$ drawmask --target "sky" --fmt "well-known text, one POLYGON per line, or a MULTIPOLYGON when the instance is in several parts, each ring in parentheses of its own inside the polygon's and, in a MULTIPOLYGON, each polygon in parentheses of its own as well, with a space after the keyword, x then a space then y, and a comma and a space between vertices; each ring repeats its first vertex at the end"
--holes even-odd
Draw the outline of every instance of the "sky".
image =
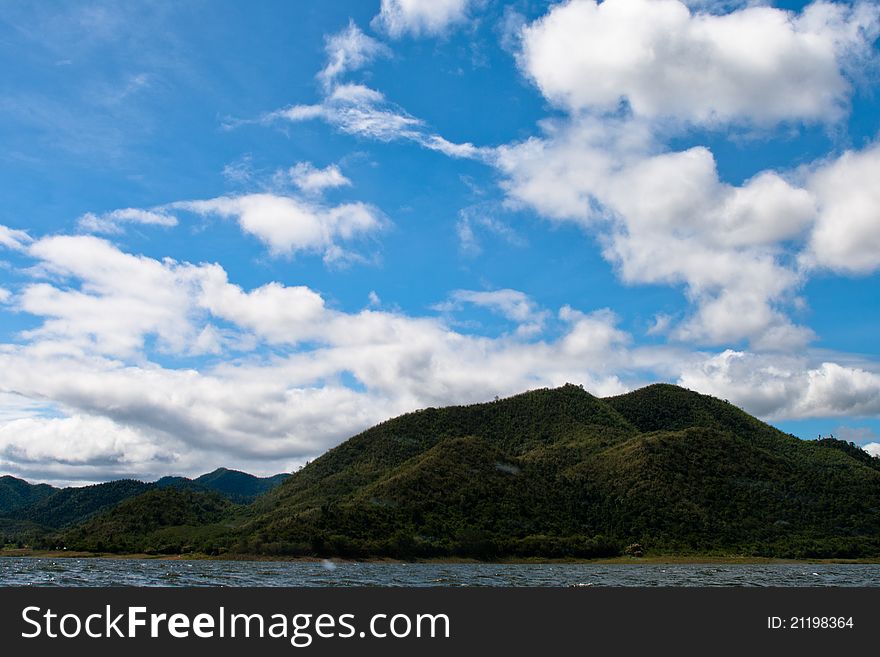
POLYGON ((844 2, 434 0, 205 2, 6 2, 0 25, 0 473, 59 484, 199 474, 224 466, 263 475, 293 470, 374 423, 420 408, 477 402, 571 381, 602 397, 663 380, 727 400, 805 440, 833 434, 880 455, 880 50, 880 5, 876 0, 844 2))

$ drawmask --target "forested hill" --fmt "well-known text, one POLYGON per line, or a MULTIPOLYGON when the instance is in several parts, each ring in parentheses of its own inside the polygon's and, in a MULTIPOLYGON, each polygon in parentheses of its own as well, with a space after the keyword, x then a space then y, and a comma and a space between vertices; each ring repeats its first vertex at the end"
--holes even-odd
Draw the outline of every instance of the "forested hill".
POLYGON ((157 487, 162 488, 171 487, 206 492, 215 492, 234 502, 241 503, 248 503, 283 482, 289 475, 285 473, 263 478, 239 471, 225 468, 219 468, 211 472, 192 479, 181 477, 164 477, 156 482, 157 487))
POLYGON ((880 557, 880 462, 850 443, 835 440, 804 441, 773 428, 723 400, 664 384, 601 400, 575 385, 533 391, 489 403, 426 409, 391 419, 345 441, 246 506, 226 503, 211 493, 192 490, 188 495, 152 490, 50 539, 69 548, 110 550, 306 556, 377 557, 592 557, 624 554, 745 555, 802 558, 880 557), (137 517, 150 517, 149 527, 137 523, 137 517))
POLYGON ((353 555, 596 556, 630 549, 664 553, 738 553, 785 556, 833 556, 880 555, 880 474, 877 461, 855 447, 797 439, 761 422, 728 402, 662 383, 602 400, 576 386, 534 391, 491 403, 425 410, 401 416, 359 434, 310 464, 255 504, 239 535, 238 550, 287 553, 321 552, 353 555))

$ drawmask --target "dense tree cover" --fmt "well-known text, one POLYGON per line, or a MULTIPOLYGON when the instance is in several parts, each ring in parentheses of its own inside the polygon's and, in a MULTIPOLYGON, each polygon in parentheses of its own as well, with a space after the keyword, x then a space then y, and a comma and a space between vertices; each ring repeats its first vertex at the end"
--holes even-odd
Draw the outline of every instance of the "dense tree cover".
POLYGON ((127 499, 111 510, 59 535, 48 538, 49 543, 57 543, 73 549, 101 552, 176 554, 192 552, 211 552, 216 537, 229 530, 221 524, 214 526, 230 516, 235 507, 230 501, 214 492, 201 492, 170 487, 161 489, 155 488, 135 497, 127 499))
POLYGON ((26 481, 10 476, 0 476, 0 516, 2 516, 32 504, 50 495, 58 489, 46 484, 31 484, 26 481))
POLYGON ((817 445, 828 448, 840 450, 859 461, 875 469, 880 470, 880 457, 873 456, 853 443, 831 437, 821 438, 815 441, 817 445))
POLYGON ((123 500, 146 491, 151 485, 135 480, 118 480, 105 483, 82 487, 76 487, 60 489, 36 502, 9 515, 13 518, 27 521, 53 528, 61 528, 75 524, 103 511, 113 507, 123 500))
POLYGON ((602 400, 571 384, 555 390, 538 390, 486 404, 422 410, 389 420, 350 439, 303 468, 247 507, 234 506, 193 490, 152 490, 55 538, 68 547, 95 550, 140 551, 200 551, 212 553, 362 557, 592 557, 641 552, 649 554, 734 554, 799 558, 880 556, 880 470, 875 459, 844 441, 803 441, 768 426, 727 402, 668 385, 658 385, 602 400))
POLYGON ((221 468, 194 479, 179 477, 166 477, 152 484, 133 480, 121 480, 90 486, 59 489, 44 484, 36 485, 8 476, 0 477, 0 546, 38 545, 49 548, 59 542, 56 530, 76 525, 104 512, 115 508, 122 502, 156 488, 173 488, 205 493, 217 493, 234 503, 248 503, 283 482, 289 475, 283 474, 261 478, 242 472, 221 468))
POLYGON ((30 548, 38 545, 41 546, 45 544, 45 538, 50 529, 31 522, 0 517, 0 548, 4 547, 17 548, 30 548))
POLYGON ((570 384, 556 390, 538 390, 494 403, 420 411, 380 424, 323 455, 253 507, 232 549, 261 553, 417 556, 594 556, 618 553, 633 542, 654 553, 737 553, 786 557, 843 557, 880 554, 880 479, 871 459, 781 433, 726 402, 669 385, 656 385, 602 401, 570 384))

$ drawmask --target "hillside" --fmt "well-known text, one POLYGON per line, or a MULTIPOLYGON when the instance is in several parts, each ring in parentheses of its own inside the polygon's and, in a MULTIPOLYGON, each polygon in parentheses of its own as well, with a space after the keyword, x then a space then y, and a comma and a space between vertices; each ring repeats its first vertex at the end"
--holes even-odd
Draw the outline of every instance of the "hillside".
POLYGON ((595 556, 618 552, 636 542, 647 551, 669 553, 737 553, 797 557, 880 555, 880 476, 874 459, 782 433, 724 401, 668 385, 656 385, 602 401, 574 385, 552 390, 539 390, 492 403, 419 411, 385 422, 353 438, 319 458, 255 504, 234 548, 244 552, 417 556, 595 556))
POLYGON ((211 472, 192 479, 184 477, 164 477, 155 482, 159 488, 172 487, 204 492, 213 491, 236 503, 249 503, 281 483, 290 475, 285 473, 263 478, 239 471, 225 468, 219 468, 211 472))
POLYGON ((82 487, 74 487, 54 490, 51 494, 30 505, 23 507, 8 515, 17 520, 21 520, 52 528, 61 528, 81 522, 96 514, 113 507, 128 498, 143 493, 152 486, 136 480, 118 480, 105 483, 82 487))
POLYGON ((234 505, 215 492, 201 492, 170 487, 161 489, 154 488, 140 495, 127 499, 114 508, 64 533, 60 539, 63 544, 82 550, 105 552, 176 554, 192 552, 211 552, 213 541, 227 529, 220 524, 234 510, 234 505))
POLYGON ((34 503, 52 494, 58 489, 46 484, 31 484, 26 481, 10 476, 0 476, 0 516, 3 516, 34 503))
POLYGON ((602 400, 576 386, 568 385, 552 390, 538 390, 484 404, 426 409, 386 421, 340 444, 246 507, 208 502, 198 490, 156 490, 119 505, 59 537, 67 547, 129 551, 199 550, 212 553, 362 557, 596 557, 632 553, 697 555, 734 554, 796 558, 880 557, 880 462, 844 441, 803 441, 779 431, 726 402, 670 385, 656 385, 602 400))
MULTIPOLYGON (((96 485, 58 489, 44 484, 35 485, 9 476, 0 477, 0 546, 7 544, 39 544, 52 545, 57 541, 53 532, 77 525, 103 513, 115 509, 124 501, 141 495, 156 488, 171 488, 199 493, 217 494, 236 504, 250 503, 285 480, 289 475, 283 474, 262 478, 238 471, 220 468, 194 479, 182 477, 165 477, 154 483, 148 483, 132 480, 118 480, 96 485)), ((178 501, 185 498, 173 497, 169 500, 178 501)))

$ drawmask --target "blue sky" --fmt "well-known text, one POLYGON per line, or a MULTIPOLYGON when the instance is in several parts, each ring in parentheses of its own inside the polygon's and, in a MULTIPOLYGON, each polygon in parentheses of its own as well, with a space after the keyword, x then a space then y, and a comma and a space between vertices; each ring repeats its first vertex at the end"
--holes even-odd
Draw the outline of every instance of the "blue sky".
POLYGON ((420 407, 472 402, 572 381, 599 395, 616 394, 661 379, 729 400, 804 439, 831 433, 880 451, 880 304, 880 168, 878 74, 879 5, 875 2, 739 2, 636 0, 548 2, 471 0, 353 2, 12 3, 0 19, 0 200, 0 471, 34 480, 69 482, 200 473, 222 465, 264 474, 289 470, 375 422, 420 407))

